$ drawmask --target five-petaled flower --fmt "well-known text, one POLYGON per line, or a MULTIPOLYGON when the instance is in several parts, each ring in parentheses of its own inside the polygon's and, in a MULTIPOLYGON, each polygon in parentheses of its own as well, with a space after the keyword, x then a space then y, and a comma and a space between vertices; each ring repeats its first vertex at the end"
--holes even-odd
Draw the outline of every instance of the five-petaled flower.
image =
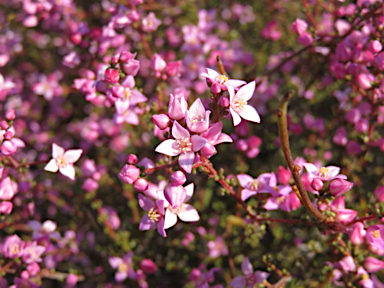
POLYGON ((336 166, 330 166, 318 168, 313 164, 311 163, 304 163, 303 166, 305 167, 309 174, 309 178, 311 179, 318 178, 324 182, 324 181, 328 181, 332 180, 336 178, 346 179, 348 178, 344 175, 338 173, 340 173, 340 168, 336 166))
POLYGON ((191 173, 193 164, 195 157, 195 152, 199 151, 206 143, 207 139, 197 135, 190 136, 190 134, 188 130, 182 127, 179 123, 175 121, 172 128, 172 136, 176 139, 168 139, 159 144, 154 151, 170 156, 175 156, 180 155, 178 160, 180 167, 184 169, 187 173, 191 173))
POLYGON ((254 272, 252 264, 250 262, 248 257, 246 257, 243 262, 241 268, 241 269, 244 274, 243 276, 238 276, 236 277, 229 283, 230 287, 239 288, 247 287, 245 288, 251 288, 255 287, 255 285, 259 283, 263 283, 263 281, 269 277, 269 273, 261 271, 258 271, 254 272))
POLYGON ((65 151, 63 148, 54 143, 52 145, 52 158, 44 168, 44 170, 52 172, 56 172, 58 171, 65 176, 73 180, 75 179, 75 171, 73 163, 75 163, 80 157, 83 151, 82 149, 73 149, 65 151))
POLYGON ((253 81, 242 87, 235 94, 235 90, 233 86, 227 86, 230 97, 230 112, 233 118, 234 127, 241 123, 241 118, 250 121, 260 123, 260 117, 258 113, 254 107, 248 105, 248 102, 251 98, 255 89, 255 85, 257 84, 253 81))

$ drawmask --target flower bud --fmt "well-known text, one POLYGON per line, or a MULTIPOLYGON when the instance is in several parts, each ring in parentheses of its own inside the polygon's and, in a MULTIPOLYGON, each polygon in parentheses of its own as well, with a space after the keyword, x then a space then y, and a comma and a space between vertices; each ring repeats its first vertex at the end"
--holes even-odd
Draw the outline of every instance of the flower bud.
POLYGON ((249 147, 249 148, 246 152, 247 157, 251 159, 257 157, 260 152, 260 149, 256 147, 253 148, 249 147))
POLYGON ((303 34, 299 36, 297 40, 298 40, 299 43, 305 47, 309 45, 313 42, 313 38, 312 37, 309 33, 305 32, 303 34))
POLYGON ((357 82, 358 85, 363 89, 367 90, 371 88, 372 88, 372 83, 370 82, 374 81, 374 76, 371 74, 362 73, 358 74, 356 78, 357 82))
POLYGON ((140 173, 140 169, 132 165, 130 165, 126 164, 123 168, 120 174, 118 174, 119 179, 128 184, 133 184, 139 177, 140 173))
POLYGON ((216 154, 217 151, 213 144, 207 143, 201 148, 200 153, 201 155, 206 158, 209 158, 216 154))
POLYGON ((7 140, 11 140, 12 139, 14 135, 12 131, 7 131, 4 135, 4 139, 7 140))
POLYGON ((163 58, 158 54, 156 54, 158 53, 154 54, 150 62, 150 67, 156 72, 162 72, 165 68, 167 65, 167 64, 163 58))
POLYGON ((96 91, 103 93, 108 89, 107 83, 104 81, 98 81, 97 80, 96 85, 95 87, 96 91))
POLYGON ((96 190, 100 187, 99 186, 98 182, 94 180, 91 178, 87 178, 82 185, 82 189, 88 192, 91 192, 96 190))
POLYGON ((34 262, 32 263, 27 265, 26 269, 31 276, 35 276, 40 270, 40 267, 38 263, 34 262))
POLYGON ((348 122, 351 123, 357 123, 361 118, 361 111, 356 108, 355 108, 348 111, 345 117, 348 122))
POLYGON ((321 191, 324 186, 324 185, 323 181, 318 178, 314 178, 311 183, 311 188, 315 190, 316 191, 321 191))
POLYGON ((9 124, 5 121, 0 121, 0 128, 5 130, 9 128, 9 124))
POLYGON ((11 156, 15 154, 17 150, 17 147, 15 143, 11 141, 7 140, 1 144, 0 150, 3 154, 7 156, 11 156))
POLYGON ((128 155, 127 159, 127 163, 130 164, 134 165, 138 162, 138 158, 135 154, 131 154, 129 155, 128 155))
POLYGON ((180 95, 176 94, 176 95, 171 94, 169 103, 168 112, 169 117, 174 120, 181 120, 185 118, 186 112, 188 108, 188 105, 184 97, 180 95))
POLYGON ((182 63, 181 61, 176 61, 174 62, 169 62, 165 68, 165 70, 164 72, 170 77, 176 77, 179 73, 180 68, 182 63))
POLYGON ((308 27, 308 26, 307 22, 301 19, 297 18, 292 24, 291 27, 293 31, 299 35, 300 35, 304 33, 308 27))
POLYGON ((247 140, 247 144, 249 148, 254 148, 259 147, 262 143, 262 142, 261 138, 260 138, 256 136, 250 136, 247 140))
POLYGON ((139 20, 140 18, 140 17, 139 13, 135 10, 131 10, 128 14, 128 18, 133 22, 135 22, 139 20))
POLYGON ((341 224, 345 224, 350 222, 356 217, 357 213, 357 211, 350 209, 339 209, 335 218, 337 222, 338 220, 341 224))
POLYGON ((12 212, 13 206, 12 202, 8 201, 2 201, 0 204, 0 214, 10 214, 12 212))
POLYGON ((278 183, 283 184, 283 185, 288 183, 291 177, 291 172, 287 169, 282 166, 279 166, 276 177, 277 177, 277 179, 278 183))
POLYGON ((360 245, 364 243, 364 239, 365 233, 364 224, 360 222, 356 222, 358 223, 355 223, 351 232, 350 233, 350 240, 353 245, 360 245))
POLYGON ((146 273, 148 274, 152 274, 156 272, 157 271, 157 267, 155 263, 150 259, 143 259, 140 264, 140 268, 146 273))
POLYGON ((371 42, 367 45, 368 50, 375 54, 380 52, 383 48, 383 47, 380 41, 376 40, 375 40, 371 42))
POLYGON ((110 68, 105 71, 104 80, 105 81, 112 84, 116 84, 119 80, 120 76, 119 77, 119 73, 116 69, 110 68))
POLYGON ((340 126, 342 127, 338 128, 333 138, 333 142, 338 145, 343 146, 347 145, 348 141, 348 137, 346 128, 344 126, 340 126))
POLYGON ((373 257, 370 257, 370 256, 365 259, 363 266, 369 273, 374 273, 382 269, 384 269, 384 261, 382 261, 373 257))
POLYGON ((179 171, 175 171, 171 176, 171 183, 174 185, 183 185, 186 181, 187 180, 185 175, 182 171, 178 170, 179 171))
POLYGON ((248 145, 246 140, 242 139, 241 139, 237 141, 236 142, 236 148, 241 151, 246 151, 248 149, 248 145))
POLYGON ((122 98, 124 97, 125 89, 123 86, 119 85, 116 85, 111 87, 111 93, 113 97, 118 98, 122 98))
POLYGON ((166 129, 170 125, 171 121, 167 114, 156 114, 152 116, 152 119, 157 127, 162 130, 166 129))
POLYGON ((332 195, 336 197, 338 197, 345 193, 345 192, 350 190, 353 186, 353 183, 350 182, 340 178, 337 178, 332 181, 331 182, 329 186, 329 190, 332 195))
POLYGON ((78 276, 72 273, 68 274, 68 275, 66 279, 66 283, 73 286, 77 284, 78 280, 78 276))
POLYGON ((134 189, 140 192, 142 192, 146 190, 147 190, 149 185, 147 180, 143 178, 141 178, 137 179, 134 183, 134 189))
POLYGON ((230 102, 228 98, 227 97, 223 97, 223 96, 219 98, 218 104, 222 106, 224 108, 228 108, 230 106, 230 102))
POLYGON ((355 265, 353 257, 349 256, 347 256, 345 257, 339 261, 339 263, 341 267, 345 272, 349 272, 357 270, 356 269, 356 263, 355 265))
POLYGON ((12 108, 11 110, 7 111, 5 115, 5 117, 6 119, 11 121, 15 119, 15 112, 12 108))

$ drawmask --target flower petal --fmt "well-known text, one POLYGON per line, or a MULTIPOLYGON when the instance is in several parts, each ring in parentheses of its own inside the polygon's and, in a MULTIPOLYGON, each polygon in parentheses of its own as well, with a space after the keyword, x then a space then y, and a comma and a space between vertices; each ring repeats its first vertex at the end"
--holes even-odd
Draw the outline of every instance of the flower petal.
POLYGON ((177 223, 177 216, 168 209, 167 209, 165 214, 164 223, 164 229, 167 229, 173 226, 177 223))
POLYGON ((250 262, 248 257, 246 257, 242 263, 241 268, 242 271, 244 275, 248 276, 248 275, 252 274, 254 270, 253 271, 253 267, 251 263, 250 262))
POLYGON ((55 159, 51 159, 44 168, 44 170, 52 172, 56 172, 60 169, 59 168, 57 164, 55 159))
POLYGON ((245 85, 239 89, 239 90, 236 94, 236 96, 246 101, 250 100, 252 97, 256 86, 255 81, 253 81, 245 85))
POLYGON ((155 228, 156 224, 156 223, 151 220, 148 215, 149 214, 145 214, 142 218, 139 224, 139 230, 142 231, 147 230, 151 230, 155 228))
POLYGON ((72 180, 76 179, 75 178, 75 171, 74 167, 70 164, 63 167, 59 168, 59 172, 63 175, 71 179, 72 180))
POLYGON ((229 107, 231 115, 232 115, 233 121, 234 126, 236 126, 240 124, 241 120, 241 119, 240 115, 233 110, 232 107, 229 107))
POLYGON ((187 195, 184 201, 185 202, 189 201, 193 195, 194 191, 194 183, 190 183, 190 184, 184 187, 187 193, 187 195))
POLYGON ((241 192, 241 200, 244 201, 251 197, 252 196, 258 194, 256 193, 258 192, 247 189, 243 189, 241 192))
POLYGON ((165 230, 165 228, 164 217, 162 217, 157 224, 157 230, 160 235, 164 237, 166 237, 167 236, 165 230))
POLYGON ((63 156, 65 150, 61 147, 54 143, 52 145, 52 156, 53 158, 57 158, 63 156))
POLYGON ((243 119, 254 122, 259 123, 260 123, 261 120, 259 115, 255 108, 249 105, 245 105, 241 111, 240 110, 239 114, 243 119))
POLYGON ((192 143, 192 147, 193 151, 197 152, 198 151, 207 143, 207 139, 203 137, 197 135, 193 135, 190 139, 190 140, 192 143))
POLYGON ((190 133, 184 128, 176 121, 175 121, 172 128, 172 136, 176 139, 190 138, 190 133))
POLYGON ((179 164, 181 168, 185 170, 186 171, 184 172, 191 173, 194 160, 195 156, 195 153, 193 152, 188 152, 186 153, 180 154, 178 161, 179 164))
POLYGON ((63 156, 67 163, 74 163, 79 160, 83 151, 82 149, 71 149, 66 151, 63 156))
POLYGON ((167 139, 158 145, 155 150, 156 152, 170 156, 176 156, 180 154, 180 152, 174 148, 174 143, 177 141, 172 139, 167 139))
POLYGON ((153 201, 149 198, 141 194, 139 194, 138 197, 138 202, 141 208, 146 211, 150 211, 151 208, 155 208, 155 205, 153 201))
POLYGON ((247 280, 245 276, 238 276, 233 279, 232 279, 230 283, 229 282, 230 287, 237 288, 242 288, 247 286, 247 280))
POLYGON ((239 182, 241 187, 246 188, 248 188, 249 184, 253 182, 254 178, 249 175, 245 174, 239 174, 238 173, 237 178, 239 182))
POLYGON ((182 207, 181 211, 178 213, 178 217, 183 221, 186 222, 197 222, 195 221, 201 220, 197 211, 192 205, 188 204, 183 204, 182 207))
POLYGON ((116 268, 119 267, 120 263, 121 265, 123 261, 123 259, 119 257, 109 257, 108 262, 109 260, 109 263, 112 268, 116 268))

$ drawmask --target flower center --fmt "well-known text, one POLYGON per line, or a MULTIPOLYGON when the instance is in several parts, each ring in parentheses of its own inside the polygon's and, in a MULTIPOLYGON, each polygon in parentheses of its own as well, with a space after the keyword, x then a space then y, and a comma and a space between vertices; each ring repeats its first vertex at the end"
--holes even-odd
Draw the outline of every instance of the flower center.
POLYGON ((239 112, 247 105, 247 101, 243 100, 245 99, 236 98, 238 97, 234 98, 231 104, 233 110, 237 112, 239 112))
POLYGON ((181 205, 172 207, 173 206, 169 206, 167 209, 171 210, 169 211, 176 215, 179 214, 183 205, 182 203, 181 205))
POLYGON ((160 215, 157 210, 156 210, 153 208, 152 207, 148 213, 148 216, 152 222, 158 222, 160 217, 160 215))
POLYGON ((193 151, 192 150, 192 141, 191 143, 190 138, 180 138, 182 139, 177 139, 175 143, 175 147, 178 151, 180 153, 184 153, 193 151))
POLYGON ((225 84, 229 80, 227 76, 223 75, 219 75, 215 77, 215 82, 216 82, 221 85, 225 84))
POLYGON ((260 181, 256 179, 254 179, 249 185, 249 189, 254 190, 255 190, 255 191, 259 189, 261 185, 260 181))
POLYGON ((319 169, 319 173, 320 177, 324 178, 328 178, 330 177, 330 173, 329 169, 325 168, 326 167, 322 167, 319 169))
POLYGON ((190 122, 192 123, 203 122, 205 121, 205 116, 203 115, 197 115, 199 116, 194 116, 190 118, 190 122))
POLYGON ((375 230, 371 232, 372 235, 375 239, 380 237, 381 235, 380 234, 380 230, 375 230))
POLYGON ((62 156, 60 157, 59 157, 55 159, 56 161, 56 163, 59 168, 63 168, 63 167, 67 166, 67 163, 64 157, 62 156))
POLYGON ((125 263, 121 263, 118 267, 118 271, 123 272, 127 272, 128 270, 128 265, 125 263))
POLYGON ((131 94, 132 94, 131 89, 127 88, 125 88, 124 93, 124 94, 123 98, 127 100, 130 98, 131 94))
POLYGON ((18 254, 20 252, 20 248, 19 244, 12 244, 9 249, 10 249, 11 254, 18 254))

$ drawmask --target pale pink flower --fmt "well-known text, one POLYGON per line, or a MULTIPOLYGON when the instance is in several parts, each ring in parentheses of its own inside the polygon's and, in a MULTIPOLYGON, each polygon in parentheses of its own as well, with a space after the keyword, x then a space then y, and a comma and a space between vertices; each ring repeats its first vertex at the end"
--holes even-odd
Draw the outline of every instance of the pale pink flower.
POLYGON ((371 226, 367 229, 366 236, 367 241, 374 247, 381 250, 384 250, 384 225, 380 225, 379 223, 379 225, 375 225, 371 226))
POLYGON ((132 267, 132 262, 133 252, 131 252, 127 254, 122 258, 118 257, 109 257, 108 261, 112 268, 118 269, 115 275, 115 279, 117 282, 121 282, 125 280, 127 278, 134 279, 136 278, 136 274, 133 268, 132 267))
POLYGON ((138 198, 140 207, 144 210, 148 212, 147 214, 143 216, 139 225, 139 230, 143 231, 144 230, 154 230, 157 226, 157 231, 161 236, 166 237, 166 233, 164 229, 164 200, 153 200, 141 194, 139 194, 138 198))
POLYGON ((177 223, 177 217, 179 217, 182 221, 187 222, 195 222, 200 219, 199 215, 196 209, 192 205, 184 203, 190 200, 193 194, 194 186, 193 182, 185 187, 178 185, 169 184, 164 191, 164 196, 169 204, 165 213, 164 225, 164 229, 167 229, 173 226, 177 223))
POLYGON ((221 92, 222 91, 226 91, 228 90, 228 86, 236 87, 236 88, 246 84, 246 82, 242 80, 233 79, 229 79, 226 75, 222 75, 217 72, 214 70, 207 68, 207 73, 202 73, 201 75, 202 77, 206 77, 207 81, 211 84, 211 92, 215 94, 217 94, 221 92))
POLYGON ((250 197, 257 194, 258 193, 274 193, 276 192, 274 188, 269 185, 271 177, 271 173, 264 173, 260 175, 255 179, 249 175, 245 174, 239 174, 238 173, 237 178, 240 184, 240 186, 244 188, 241 192, 241 196, 242 202, 246 200, 250 197))
POLYGON ((261 271, 258 271, 254 272, 252 264, 250 262, 248 257, 246 257, 243 262, 241 266, 242 271, 244 275, 242 276, 238 276, 236 277, 229 283, 230 287, 237 288, 241 288, 245 287, 247 288, 251 288, 255 287, 256 284, 261 283, 266 279, 269 277, 269 273, 261 271))
POLYGON ((147 32, 151 32, 156 31, 158 27, 162 22, 161 20, 157 19, 155 14, 152 12, 150 12, 147 17, 145 17, 142 21, 142 27, 143 31, 147 32))
POLYGON ((336 166, 330 166, 318 168, 313 164, 311 163, 304 163, 303 165, 306 169, 308 172, 310 180, 311 179, 318 178, 324 182, 324 181, 328 181, 332 180, 336 178, 346 179, 347 178, 345 175, 339 174, 340 170, 340 168, 336 166))
POLYGON ((178 160, 180 167, 184 169, 187 173, 191 173, 194 160, 195 156, 195 152, 199 151, 203 147, 207 141, 207 139, 197 135, 190 136, 189 131, 182 127, 179 123, 175 121, 172 128, 172 136, 176 139, 168 139, 159 144, 154 151, 170 156, 175 156, 180 155, 178 160))
POLYGON ((258 113, 255 108, 247 104, 251 98, 255 89, 255 84, 254 80, 238 90, 236 94, 234 89, 232 86, 228 86, 228 90, 230 97, 230 112, 233 118, 234 127, 241 123, 241 118, 250 121, 260 123, 260 117, 258 113))
POLYGON ((209 125, 209 118, 211 111, 206 111, 200 99, 196 99, 187 112, 185 120, 188 128, 191 132, 200 133, 204 132, 208 129, 209 125))
POLYGON ((82 149, 73 149, 65 151, 63 148, 54 143, 52 145, 52 158, 44 168, 44 170, 52 172, 56 172, 58 171, 65 176, 73 180, 75 179, 75 171, 73 163, 75 163, 80 157, 83 151, 82 149))

